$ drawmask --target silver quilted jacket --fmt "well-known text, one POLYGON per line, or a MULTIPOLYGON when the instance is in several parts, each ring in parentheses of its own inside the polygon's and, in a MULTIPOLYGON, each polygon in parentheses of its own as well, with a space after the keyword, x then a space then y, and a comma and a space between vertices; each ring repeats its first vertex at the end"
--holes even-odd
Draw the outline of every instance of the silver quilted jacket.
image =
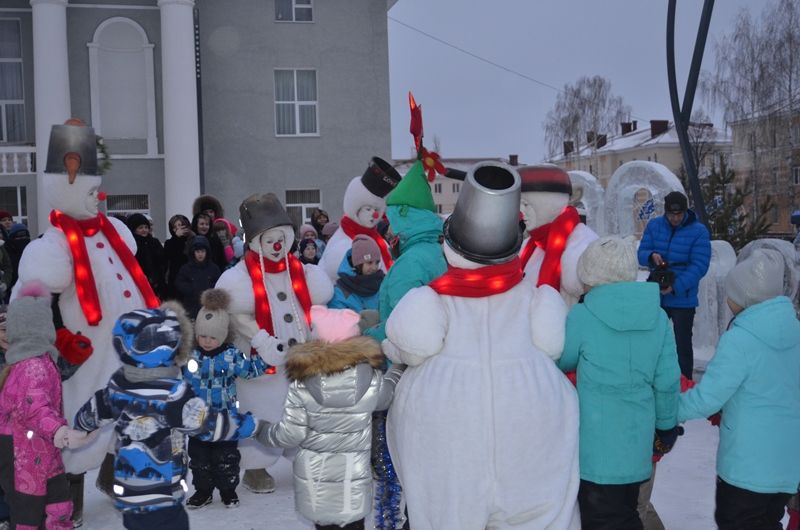
POLYGON ((372 413, 377 410, 385 410, 391 402, 395 386, 404 368, 396 365, 385 374, 380 369, 384 364, 384 357, 377 342, 368 337, 355 337, 339 343, 312 341, 294 346, 287 355, 286 371, 291 381, 283 417, 279 423, 260 427, 255 437, 263 444, 274 447, 300 447, 293 466, 296 508, 302 515, 318 524, 344 525, 369 515, 373 494, 372 473, 370 461, 372 413))

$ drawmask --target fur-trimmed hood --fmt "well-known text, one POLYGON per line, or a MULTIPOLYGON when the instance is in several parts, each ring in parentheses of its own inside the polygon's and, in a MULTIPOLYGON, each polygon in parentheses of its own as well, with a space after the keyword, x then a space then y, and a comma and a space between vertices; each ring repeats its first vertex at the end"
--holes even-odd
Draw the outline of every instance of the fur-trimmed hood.
POLYGON ((288 352, 286 364, 287 377, 292 381, 297 381, 320 375, 330 375, 338 373, 362 363, 367 363, 373 368, 380 368, 384 366, 385 358, 377 341, 370 337, 361 336, 334 343, 329 343, 317 340, 295 345, 288 352))
POLYGON ((220 218, 224 217, 224 210, 219 199, 212 195, 205 194, 197 197, 194 201, 192 207, 192 212, 193 216, 207 209, 213 209, 215 213, 215 218, 220 218))
POLYGON ((194 329, 190 320, 183 306, 178 301, 164 301, 158 309, 165 310, 171 310, 175 313, 180 326, 181 334, 181 341, 175 356, 174 361, 175 366, 180 367, 184 366, 188 361, 194 345, 194 329))

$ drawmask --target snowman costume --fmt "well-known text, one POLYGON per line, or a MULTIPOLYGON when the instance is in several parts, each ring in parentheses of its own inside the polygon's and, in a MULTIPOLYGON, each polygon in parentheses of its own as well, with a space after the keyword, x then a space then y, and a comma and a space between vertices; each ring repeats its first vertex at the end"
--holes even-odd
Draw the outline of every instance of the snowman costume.
POLYGON ((577 273, 577 262, 581 255, 592 241, 598 238, 596 233, 580 221, 578 211, 568 204, 572 189, 568 173, 554 165, 544 164, 537 166, 527 166, 518 169, 521 179, 521 200, 520 209, 528 236, 522 246, 520 255, 525 273, 537 286, 547 284, 559 291, 568 306, 574 305, 585 291, 577 273))
POLYGON ((327 243, 319 265, 334 284, 337 280, 339 267, 347 251, 351 249, 353 239, 360 234, 367 235, 375 241, 381 250, 381 270, 386 272, 393 262, 386 242, 375 227, 383 217, 386 207, 385 197, 397 186, 401 179, 399 173, 387 162, 377 157, 373 157, 367 169, 362 176, 352 179, 346 189, 343 201, 343 209, 344 213, 339 226, 327 243))
MULTIPOLYGON (((272 422, 280 422, 289 385, 284 368, 285 356, 290 346, 307 341, 310 335, 310 305, 326 305, 333 295, 333 284, 317 266, 301 264, 289 251, 294 240, 294 227, 280 202, 274 194, 254 195, 244 200, 240 207, 240 223, 244 230, 248 249, 243 259, 222 274, 215 287, 229 292, 231 321, 235 332, 234 344, 242 351, 247 352, 254 348, 271 367, 263 377, 238 382, 238 392, 241 410, 251 411, 258 418, 272 422)), ((263 469, 274 464, 282 453, 281 449, 267 448, 250 440, 240 442, 239 448, 242 455, 242 467, 247 470, 263 469)), ((245 485, 253 488, 246 475, 245 485)))
POLYGON ((429 285, 410 290, 390 315, 383 350, 393 361, 409 365, 397 387, 387 426, 389 447, 407 499, 411 529, 419 530, 550 529, 580 529, 576 498, 579 485, 578 462, 578 404, 575 390, 553 362, 563 348, 567 307, 556 291, 548 286, 536 287, 532 280, 523 277, 517 253, 522 240, 516 207, 519 203, 520 177, 512 167, 483 161, 468 173, 454 211, 445 224, 445 253, 449 271, 429 285))
MULTIPOLYGON (((51 224, 41 237, 27 245, 21 259, 18 286, 37 279, 45 284, 50 292, 59 294, 58 304, 65 329, 91 339, 93 353, 63 385, 64 416, 70 421, 83 404, 100 388, 121 365, 112 343, 112 330, 118 316, 135 309, 157 307, 160 302, 153 292, 135 258, 136 244, 133 236, 123 222, 98 212, 100 178, 97 168, 95 131, 76 120, 70 120, 65 124, 52 127, 45 176, 45 188, 52 211, 50 217, 51 224)), ((67 473, 78 474, 98 466, 106 455, 111 441, 112 429, 105 429, 93 442, 78 450, 63 451, 63 459, 67 473)))

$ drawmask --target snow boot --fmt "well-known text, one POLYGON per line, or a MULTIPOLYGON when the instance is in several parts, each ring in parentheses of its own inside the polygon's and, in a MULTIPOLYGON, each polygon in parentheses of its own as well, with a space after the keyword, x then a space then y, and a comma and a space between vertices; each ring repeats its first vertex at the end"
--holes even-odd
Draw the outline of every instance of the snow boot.
POLYGON ((212 503, 212 491, 207 491, 198 490, 186 501, 186 507, 191 510, 200 508, 208 505, 212 503))
POLYGON ((236 490, 225 490, 220 492, 221 499, 226 508, 235 508, 239 506, 239 499, 235 491, 236 490))
POLYGON ((81 474, 66 474, 67 479, 69 486, 70 496, 72 503, 72 514, 71 519, 73 528, 80 528, 83 524, 82 514, 83 510, 85 473, 81 474))
POLYGON ((99 470, 96 482, 96 488, 103 493, 113 499, 116 495, 113 493, 114 477, 114 455, 107 452, 99 470))
POLYGON ((264 469, 247 469, 244 473, 242 483, 250 491, 260 494, 271 493, 275 491, 275 482, 273 477, 264 469))

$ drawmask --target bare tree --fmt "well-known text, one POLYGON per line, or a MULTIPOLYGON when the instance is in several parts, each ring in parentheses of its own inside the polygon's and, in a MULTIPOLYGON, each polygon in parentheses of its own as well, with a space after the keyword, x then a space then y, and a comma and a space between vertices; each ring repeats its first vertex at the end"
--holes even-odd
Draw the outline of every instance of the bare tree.
POLYGON ((553 108, 548 112, 543 126, 547 148, 551 158, 559 153, 565 141, 571 141, 576 152, 585 144, 590 144, 594 151, 599 135, 605 134, 609 135, 614 134, 619 130, 620 122, 628 121, 631 111, 620 96, 612 94, 611 83, 608 79, 598 75, 591 77, 583 76, 573 84, 566 84, 557 97, 553 108), (590 133, 594 137, 586 138, 586 133, 590 133))

